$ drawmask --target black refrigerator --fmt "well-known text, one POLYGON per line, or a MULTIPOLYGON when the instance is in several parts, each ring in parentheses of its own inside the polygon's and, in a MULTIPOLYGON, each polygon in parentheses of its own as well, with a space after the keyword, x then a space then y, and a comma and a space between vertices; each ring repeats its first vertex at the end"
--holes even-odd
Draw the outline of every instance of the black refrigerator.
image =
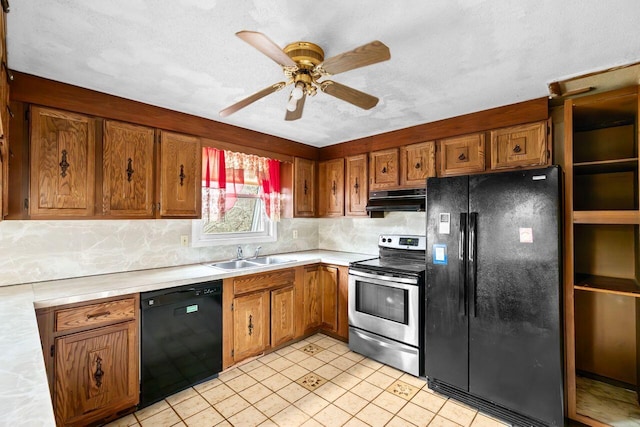
POLYGON ((516 425, 564 426, 561 258, 561 202, 560 169, 556 166, 542 169, 442 178, 428 178, 427 185, 427 276, 425 323, 425 373, 430 388, 516 425))

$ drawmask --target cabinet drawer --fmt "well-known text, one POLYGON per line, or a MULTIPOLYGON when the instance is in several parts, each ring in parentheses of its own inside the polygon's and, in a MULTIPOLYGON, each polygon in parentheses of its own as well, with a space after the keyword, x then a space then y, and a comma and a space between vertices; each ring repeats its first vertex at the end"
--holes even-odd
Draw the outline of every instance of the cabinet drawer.
POLYGON ((234 295, 237 295, 262 290, 274 287, 282 286, 287 284, 294 283, 295 279, 295 270, 288 269, 290 270, 280 270, 269 273, 247 276, 234 279, 234 295))
POLYGON ((55 332, 91 326, 96 327, 101 325, 135 318, 135 297, 125 299, 89 305, 81 307, 65 309, 59 310, 55 312, 55 332))
POLYGON ((440 165, 439 176, 462 175, 477 172, 481 172, 485 170, 485 135, 482 133, 450 138, 439 141, 440 165))

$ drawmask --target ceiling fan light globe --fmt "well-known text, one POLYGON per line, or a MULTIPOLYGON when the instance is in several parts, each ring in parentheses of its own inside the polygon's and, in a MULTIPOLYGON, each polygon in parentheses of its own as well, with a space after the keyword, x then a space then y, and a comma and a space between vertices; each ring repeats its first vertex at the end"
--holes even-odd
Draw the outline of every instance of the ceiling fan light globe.
POLYGON ((303 97, 304 93, 302 86, 303 85, 297 85, 292 89, 291 96, 291 97, 297 100, 301 99, 303 97))
POLYGON ((297 100, 292 96, 287 104, 286 109, 291 112, 295 111, 297 107, 297 100))

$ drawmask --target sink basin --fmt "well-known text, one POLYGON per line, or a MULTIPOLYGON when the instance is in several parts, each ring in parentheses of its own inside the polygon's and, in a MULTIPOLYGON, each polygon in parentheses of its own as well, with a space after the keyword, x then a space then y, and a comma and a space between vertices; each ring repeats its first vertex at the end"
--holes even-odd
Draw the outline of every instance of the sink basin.
POLYGON ((272 256, 262 256, 264 257, 253 258, 246 261, 262 265, 278 264, 297 261, 291 259, 272 256))
POLYGON ((212 267, 218 268, 226 270, 232 270, 252 267, 256 267, 259 265, 256 263, 252 263, 245 260, 232 260, 234 261, 219 262, 211 264, 212 267))
POLYGON ((296 260, 286 258, 271 256, 265 256, 261 257, 248 259, 236 260, 220 262, 209 264, 212 267, 221 269, 226 270, 234 270, 248 268, 255 268, 260 266, 267 265, 280 264, 290 262, 295 262, 296 260))

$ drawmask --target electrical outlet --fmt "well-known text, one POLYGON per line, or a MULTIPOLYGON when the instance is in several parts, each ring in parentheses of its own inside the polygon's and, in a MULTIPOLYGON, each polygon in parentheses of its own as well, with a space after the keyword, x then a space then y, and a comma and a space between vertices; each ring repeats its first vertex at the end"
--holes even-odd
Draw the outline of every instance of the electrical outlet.
POLYGON ((297 239, 298 237, 298 230, 293 230, 292 233, 292 237, 293 239, 297 239))
POLYGON ((189 239, 188 235, 181 235, 180 242, 181 242, 181 246, 188 247, 189 245, 189 239))

